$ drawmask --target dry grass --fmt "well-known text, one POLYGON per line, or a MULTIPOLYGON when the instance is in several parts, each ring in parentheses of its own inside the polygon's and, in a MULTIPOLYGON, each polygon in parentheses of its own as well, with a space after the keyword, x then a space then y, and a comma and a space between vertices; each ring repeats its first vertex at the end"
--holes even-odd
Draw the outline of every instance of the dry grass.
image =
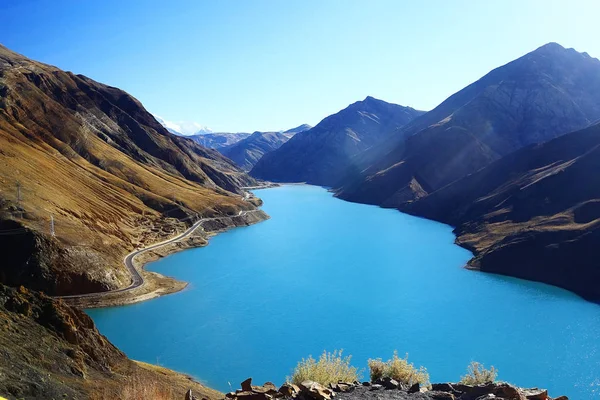
POLYGON ((342 350, 338 351, 336 350, 331 353, 324 351, 320 356, 318 361, 310 356, 306 359, 302 359, 295 368, 291 377, 288 377, 287 380, 295 384, 299 384, 304 381, 309 380, 317 382, 323 385, 327 385, 330 383, 336 383, 340 381, 347 382, 352 382, 360 379, 361 375, 357 368, 350 365, 351 356, 343 357, 342 350))
POLYGON ((394 351, 393 357, 385 363, 380 359, 369 359, 368 362, 371 380, 375 381, 375 380, 386 377, 392 378, 401 383, 411 385, 418 383, 424 386, 430 386, 429 375, 426 369, 422 366, 417 369, 413 364, 408 362, 408 353, 404 358, 400 358, 397 351, 394 351))
POLYGON ((170 387, 154 380, 141 378, 142 377, 130 377, 121 388, 116 395, 109 390, 105 390, 100 393, 94 393, 91 397, 92 400, 111 400, 117 398, 121 400, 144 400, 148 399, 157 400, 172 400, 177 398, 170 387))
POLYGON ((138 379, 132 379, 124 386, 119 398, 123 400, 143 400, 147 399, 164 400, 170 400, 174 398, 172 392, 169 387, 165 387, 154 381, 142 381, 138 379))
POLYGON ((467 374, 461 378, 460 383, 468 385, 476 385, 490 383, 495 381, 497 377, 497 371, 492 365, 490 369, 486 369, 483 364, 473 361, 467 368, 467 374))

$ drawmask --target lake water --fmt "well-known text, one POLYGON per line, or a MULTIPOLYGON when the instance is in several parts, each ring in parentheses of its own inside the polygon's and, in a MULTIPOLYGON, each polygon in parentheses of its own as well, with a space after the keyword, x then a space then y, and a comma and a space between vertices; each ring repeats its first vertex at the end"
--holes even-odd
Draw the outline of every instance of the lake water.
POLYGON ((209 246, 178 253, 148 265, 150 269, 191 283, 185 291, 135 305, 88 311, 102 332, 131 358, 161 365, 193 375, 214 388, 226 391, 251 375, 256 383, 267 381, 282 383, 299 359, 310 354, 316 357, 324 350, 344 349, 357 367, 366 368, 367 358, 389 358, 395 348, 416 364, 427 367, 433 381, 457 381, 473 359, 498 368, 499 378, 521 386, 547 387, 554 396, 566 394, 572 399, 600 398, 600 307, 559 288, 500 276, 469 271, 462 268, 471 253, 453 244, 451 227, 391 210, 340 201, 322 188, 299 185, 257 191, 271 219, 253 226, 235 229, 212 238, 209 246))

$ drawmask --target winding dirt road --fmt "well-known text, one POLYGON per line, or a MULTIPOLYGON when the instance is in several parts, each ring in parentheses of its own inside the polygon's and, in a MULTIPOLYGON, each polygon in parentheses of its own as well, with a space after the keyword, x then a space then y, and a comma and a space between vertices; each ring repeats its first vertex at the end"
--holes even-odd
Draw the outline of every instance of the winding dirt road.
MULTIPOLYGON (((171 243, 174 243, 186 238, 192 234, 205 222, 223 218, 223 216, 218 217, 204 218, 194 223, 189 229, 175 237, 161 242, 150 245, 141 249, 137 249, 127 255, 123 261, 132 278, 132 282, 128 287, 107 291, 81 294, 64 296, 55 296, 55 298, 66 299, 80 299, 92 297, 104 296, 110 294, 126 292, 137 288, 144 284, 144 279, 140 272, 134 266, 133 261, 135 257, 143 253, 171 243)), ((242 216, 260 210, 249 210, 247 211, 240 211, 236 216, 242 216)))

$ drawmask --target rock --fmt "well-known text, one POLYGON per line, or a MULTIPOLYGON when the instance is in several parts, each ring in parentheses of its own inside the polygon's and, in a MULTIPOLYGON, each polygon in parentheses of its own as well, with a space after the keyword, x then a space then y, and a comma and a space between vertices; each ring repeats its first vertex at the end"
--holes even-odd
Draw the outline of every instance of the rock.
POLYGON ((380 390, 384 388, 383 385, 379 384, 373 384, 369 387, 372 388, 369 390, 380 390))
POLYGON ((330 388, 335 392, 342 393, 350 392, 354 390, 354 384, 350 383, 342 382, 337 382, 339 383, 334 383, 330 384, 330 388))
POLYGON ((235 398, 236 396, 236 392, 230 392, 226 394, 226 397, 229 398, 235 398))
POLYGON ((300 392, 300 388, 296 385, 289 383, 284 383, 279 389, 279 393, 280 393, 287 397, 294 397, 300 392))
POLYGON ((420 385, 418 382, 414 384, 408 389, 408 393, 415 393, 420 392, 420 385))
POLYGON ((362 385, 366 387, 372 386, 370 385, 372 384, 368 381, 364 381, 366 382, 362 382, 362 385))
POLYGON ((185 400, 195 400, 195 397, 194 397, 191 389, 189 389, 186 394, 185 396, 185 400))
MULTIPOLYGON (((513 400, 524 400, 524 398, 521 394, 518 389, 506 383, 502 383, 500 384, 496 384, 494 389, 492 393, 498 397, 513 400)), ((546 400, 545 396, 542 400, 546 400)))
POLYGON ((399 385, 400 386, 399 382, 391 378, 387 377, 382 379, 380 384, 387 389, 391 390, 392 389, 398 389, 399 385))
POLYGON ((252 391, 252 387, 251 382, 252 382, 252 378, 247 378, 249 379, 244 380, 241 384, 242 391, 246 392, 250 392, 252 391))
POLYGON ((451 393, 440 391, 429 391, 427 394, 428 398, 434 400, 455 400, 455 396, 451 393))
POLYGON ((567 396, 561 396, 559 397, 552 399, 554 400, 569 400, 567 396))
POLYGON ((268 382, 261 386, 251 386, 252 390, 252 392, 256 393, 260 393, 267 394, 274 396, 278 394, 278 391, 276 387, 273 383, 269 382, 268 382))
POLYGON ((449 392, 452 393, 457 392, 453 386, 451 384, 447 383, 435 383, 431 385, 432 390, 435 391, 449 392))
POLYGON ((460 396, 461 400, 475 400, 485 395, 492 393, 492 394, 497 385, 492 383, 473 386, 458 383, 451 386, 457 391, 462 393, 460 396))
POLYGON ((316 382, 312 381, 303 381, 299 386, 302 392, 312 398, 316 400, 331 400, 331 398, 335 396, 334 392, 330 389, 327 388, 316 382))
POLYGON ((274 397, 266 393, 259 393, 251 391, 242 391, 236 393, 236 399, 241 400, 270 400, 274 397))
POLYGON ((548 398, 548 394, 547 390, 542 390, 537 388, 533 388, 531 389, 523 389, 521 393, 524 395, 527 400, 545 400, 548 398))

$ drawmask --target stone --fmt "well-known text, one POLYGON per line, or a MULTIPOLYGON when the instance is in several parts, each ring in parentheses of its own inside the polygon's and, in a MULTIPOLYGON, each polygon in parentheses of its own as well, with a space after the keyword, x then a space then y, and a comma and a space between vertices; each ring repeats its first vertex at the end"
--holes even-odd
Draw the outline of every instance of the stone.
POLYGON ((549 391, 536 388, 533 388, 529 389, 523 389, 522 391, 522 395, 524 395, 527 400, 546 400, 548 397, 548 392, 549 391))
POLYGON ((497 385, 493 383, 488 383, 490 384, 486 384, 471 386, 473 385, 456 384, 452 384, 453 388, 459 392, 462 392, 462 395, 460 396, 461 400, 475 400, 480 397, 494 392, 497 387, 497 385))
POLYGON ((458 391, 451 385, 452 384, 447 383, 435 383, 431 385, 432 390, 453 393, 458 391))
POLYGON ((367 381, 363 382, 362 381, 362 385, 366 387, 367 387, 371 386, 371 382, 367 381))
MULTIPOLYGON (((495 388, 493 389, 492 393, 498 397, 513 400, 523 400, 525 399, 521 394, 518 389, 506 383, 499 384, 495 384, 495 388)), ((542 400, 546 400, 545 396, 542 400)))
POLYGON ((236 399, 239 400, 270 400, 274 397, 266 393, 259 393, 251 391, 242 391, 236 393, 236 399))
POLYGON ((265 385, 261 386, 251 386, 252 388, 252 392, 257 393, 263 393, 268 394, 273 396, 277 394, 278 392, 276 386, 270 382, 267 382, 265 385))
POLYGON ((561 396, 559 397, 552 399, 554 400, 569 400, 567 396, 561 396))
POLYGON ((333 391, 339 393, 343 393, 350 392, 354 390, 354 385, 350 383, 343 382, 339 382, 337 383, 331 383, 329 386, 333 391))
POLYGON ((434 400, 456 400, 455 396, 451 393, 440 391, 429 391, 427 394, 428 398, 434 400))
POLYGON ((389 390, 396 389, 400 386, 399 382, 391 378, 387 377, 382 379, 381 380, 380 384, 384 387, 389 390))
POLYGON ((235 398, 237 394, 235 393, 237 392, 230 392, 226 394, 226 397, 229 398, 235 398))
POLYGON ((289 383, 284 383, 279 389, 279 393, 280 393, 287 397, 294 397, 300 392, 300 388, 297 386, 293 384, 289 383))
POLYGON ((303 381, 299 386, 302 392, 312 398, 316 400, 331 400, 335 395, 332 390, 327 388, 316 382, 312 381, 303 381))
POLYGON ((242 391, 246 392, 250 392, 252 391, 252 387, 251 382, 252 384, 252 378, 247 378, 249 379, 244 380, 241 384, 242 391))
POLYGON ((379 384, 373 384, 369 387, 372 388, 369 390, 380 390, 384 388, 383 385, 379 384))
POLYGON ((415 393, 420 392, 420 385, 418 382, 414 384, 406 391, 409 393, 415 393))

